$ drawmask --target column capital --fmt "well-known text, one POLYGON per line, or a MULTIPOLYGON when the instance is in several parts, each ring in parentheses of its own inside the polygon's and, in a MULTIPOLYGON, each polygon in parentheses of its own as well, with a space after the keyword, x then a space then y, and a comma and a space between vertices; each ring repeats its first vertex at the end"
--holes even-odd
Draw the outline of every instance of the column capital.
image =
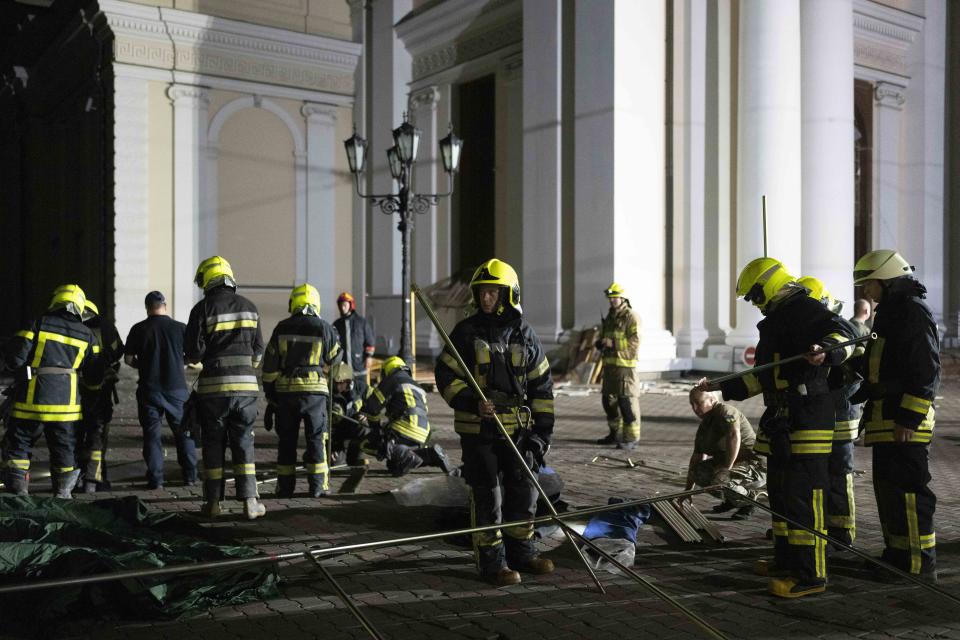
POLYGON ((884 82, 878 82, 875 87, 875 100, 878 106, 891 108, 899 110, 905 102, 905 87, 896 84, 884 82))
POLYGON ((416 111, 423 109, 430 110, 436 110, 440 99, 440 92, 437 86, 430 86, 419 90, 411 94, 410 100, 411 110, 416 111))
POLYGON ((308 102, 303 104, 300 110, 303 117, 312 123, 333 126, 337 120, 337 107, 330 105, 319 103, 312 103, 308 102))
POLYGON ((191 106, 197 105, 205 107, 209 105, 209 88, 200 86, 181 84, 171 84, 166 91, 167 96, 174 105, 191 106))

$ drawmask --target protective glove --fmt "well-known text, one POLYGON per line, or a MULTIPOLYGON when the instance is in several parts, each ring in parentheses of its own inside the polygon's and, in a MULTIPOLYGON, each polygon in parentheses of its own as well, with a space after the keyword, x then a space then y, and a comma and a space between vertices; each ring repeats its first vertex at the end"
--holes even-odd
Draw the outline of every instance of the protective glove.
POLYGON ((275 408, 273 404, 268 404, 264 416, 264 426, 267 431, 272 431, 274 427, 275 417, 275 408))
POLYGON ((544 460, 550 446, 549 440, 543 436, 536 433, 530 433, 525 439, 523 445, 523 451, 524 455, 529 454, 540 466, 544 466, 544 460))

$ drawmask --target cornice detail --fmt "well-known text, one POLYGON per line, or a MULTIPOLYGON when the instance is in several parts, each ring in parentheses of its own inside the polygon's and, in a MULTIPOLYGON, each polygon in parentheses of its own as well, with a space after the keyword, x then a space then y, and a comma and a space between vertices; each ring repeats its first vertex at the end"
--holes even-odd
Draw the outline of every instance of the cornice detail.
POLYGON ((496 25, 479 33, 470 35, 462 40, 450 42, 415 57, 413 61, 413 79, 417 80, 460 64, 464 63, 513 44, 522 41, 523 31, 522 20, 515 20, 505 24, 496 25))
POLYGON ((875 99, 878 106, 891 108, 899 110, 905 102, 905 87, 890 83, 882 82, 878 82, 875 87, 875 99))

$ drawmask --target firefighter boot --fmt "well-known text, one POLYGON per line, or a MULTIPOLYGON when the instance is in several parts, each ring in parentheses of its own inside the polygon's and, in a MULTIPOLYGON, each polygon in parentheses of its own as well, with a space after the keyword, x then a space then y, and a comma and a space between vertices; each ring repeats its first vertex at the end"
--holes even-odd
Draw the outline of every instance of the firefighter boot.
POLYGON ((443 473, 449 475, 452 468, 449 460, 444 451, 440 446, 435 444, 429 447, 421 447, 414 452, 421 458, 425 466, 434 466, 440 468, 443 473))
POLYGON ((354 439, 348 442, 346 450, 346 464, 349 466, 365 466, 369 463, 362 453, 359 440, 354 439))
POLYGON ((223 486, 220 479, 210 479, 208 478, 204 480, 205 503, 201 508, 201 515, 212 518, 219 516, 222 512, 222 506, 221 502, 223 494, 223 486))
POLYGON ((309 493, 311 497, 316 498, 324 497, 328 495, 328 486, 326 480, 326 474, 320 473, 322 474, 308 474, 308 481, 309 493))
POLYGON ((519 571, 539 575, 551 574, 554 570, 554 564, 551 560, 537 556, 515 565, 519 571))
POLYGON ((266 511, 265 507, 256 496, 251 498, 246 498, 244 502, 244 515, 249 520, 254 520, 265 515, 266 511))
POLYGON ((276 496, 278 498, 292 498, 295 490, 296 478, 294 475, 281 475, 277 477, 276 496))
POLYGON ((29 477, 27 471, 20 469, 9 468, 5 470, 4 479, 6 492, 21 496, 28 496, 29 477))
POLYGON ((520 573, 514 570, 505 567, 494 573, 483 576, 486 581, 498 587, 515 585, 521 583, 521 578, 520 573))
POLYGON ((78 481, 80 474, 80 469, 75 469, 66 473, 57 474, 52 477, 54 491, 57 497, 63 499, 72 499, 72 492, 78 481))
POLYGON ((793 577, 771 579, 768 585, 768 591, 773 595, 785 598, 797 598, 824 592, 826 587, 826 582, 823 580, 813 580, 802 582, 798 579, 793 577))

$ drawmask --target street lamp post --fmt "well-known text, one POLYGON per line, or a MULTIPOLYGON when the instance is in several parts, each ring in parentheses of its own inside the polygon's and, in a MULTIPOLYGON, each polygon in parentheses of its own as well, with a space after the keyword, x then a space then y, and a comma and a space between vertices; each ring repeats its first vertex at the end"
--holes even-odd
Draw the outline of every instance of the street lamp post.
POLYGON ((398 187, 397 193, 383 194, 362 194, 360 187, 360 175, 364 172, 367 147, 367 141, 356 133, 355 126, 353 136, 344 142, 350 171, 353 175, 357 196, 369 200, 386 215, 399 214, 398 230, 401 234, 402 266, 402 293, 400 355, 408 364, 412 364, 410 306, 411 284, 411 266, 410 243, 415 214, 426 214, 430 208, 439 204, 440 198, 451 195, 453 191, 453 175, 458 169, 463 142, 451 130, 439 143, 443 167, 448 176, 449 187, 447 192, 436 194, 417 194, 412 192, 413 166, 417 160, 421 131, 409 122, 405 113, 403 123, 393 131, 394 145, 386 152, 391 175, 398 187))

